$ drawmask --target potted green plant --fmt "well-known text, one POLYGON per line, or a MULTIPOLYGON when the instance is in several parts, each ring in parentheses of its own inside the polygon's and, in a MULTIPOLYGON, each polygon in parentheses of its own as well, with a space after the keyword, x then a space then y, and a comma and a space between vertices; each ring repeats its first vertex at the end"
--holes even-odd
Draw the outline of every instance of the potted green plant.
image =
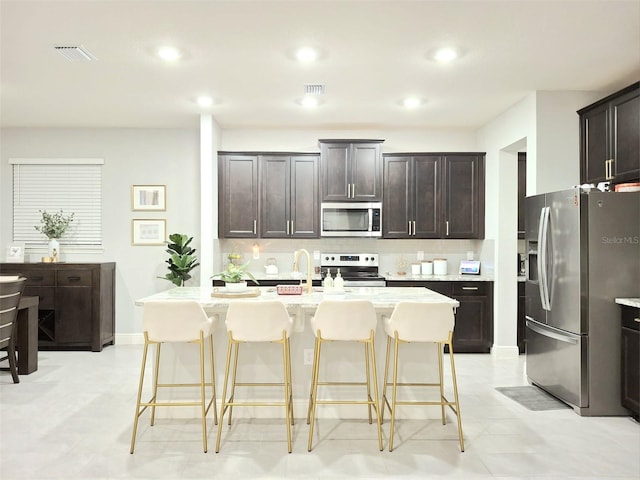
POLYGON ((242 279, 246 277, 252 280, 257 284, 260 284, 253 275, 246 270, 249 264, 249 262, 242 265, 237 265, 231 262, 229 262, 226 269, 223 271, 213 275, 212 278, 218 277, 225 282, 225 286, 228 291, 241 291, 247 288, 246 281, 242 279))
POLYGON ((175 233, 170 235, 168 245, 166 252, 170 254, 170 258, 164 262, 168 264, 169 272, 163 277, 158 277, 170 281, 177 286, 184 286, 184 282, 192 278, 189 272, 196 267, 200 265, 195 255, 196 249, 189 246, 194 238, 184 234, 175 233))
POLYGON ((39 210, 42 216, 41 219, 41 225, 33 227, 42 234, 43 234, 49 239, 48 248, 48 256, 51 261, 57 261, 59 257, 60 253, 59 239, 66 233, 72 221, 73 221, 74 213, 65 216, 62 209, 60 211, 52 214, 49 213, 45 210, 39 210))

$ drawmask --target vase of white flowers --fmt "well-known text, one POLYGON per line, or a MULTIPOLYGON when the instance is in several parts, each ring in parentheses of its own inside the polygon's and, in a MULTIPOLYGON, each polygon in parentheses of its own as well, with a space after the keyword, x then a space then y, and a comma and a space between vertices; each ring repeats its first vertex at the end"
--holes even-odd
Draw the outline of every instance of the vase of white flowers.
POLYGON ((45 210, 40 210, 42 217, 40 226, 35 226, 35 229, 45 235, 49 239, 48 248, 48 256, 50 260, 54 262, 58 260, 60 255, 60 247, 59 240, 67 231, 72 221, 73 221, 74 213, 65 216, 62 209, 60 211, 52 214, 49 213, 45 210))

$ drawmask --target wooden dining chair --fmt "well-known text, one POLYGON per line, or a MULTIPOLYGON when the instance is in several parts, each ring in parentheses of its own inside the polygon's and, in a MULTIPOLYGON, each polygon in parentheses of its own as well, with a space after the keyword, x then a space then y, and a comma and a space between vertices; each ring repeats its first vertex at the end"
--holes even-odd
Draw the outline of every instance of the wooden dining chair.
POLYGON ((19 302, 27 279, 23 277, 13 276, 0 276, 0 348, 7 350, 7 356, 0 359, 0 361, 8 360, 9 367, 14 383, 19 383, 19 378, 17 370, 17 363, 15 350, 16 328, 16 322, 19 302))

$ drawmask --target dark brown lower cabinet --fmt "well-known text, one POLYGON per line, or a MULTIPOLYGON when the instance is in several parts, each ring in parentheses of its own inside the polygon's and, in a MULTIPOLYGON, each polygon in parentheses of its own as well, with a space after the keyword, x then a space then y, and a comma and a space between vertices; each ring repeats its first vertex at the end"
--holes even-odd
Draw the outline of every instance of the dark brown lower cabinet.
POLYGON ((457 309, 453 342, 454 351, 462 353, 489 353, 493 344, 493 282, 461 281, 419 281, 410 280, 406 281, 387 281, 387 287, 424 287, 460 301, 460 305, 457 309))
POLYGON ((626 306, 622 306, 621 357, 621 402, 624 407, 632 411, 637 420, 640 416, 640 309, 626 306))
POLYGON ((517 344, 520 354, 525 353, 525 328, 526 324, 525 313, 525 282, 518 282, 518 292, 517 315, 517 344))
POLYGON ((114 344, 115 324, 115 263, 68 263, 48 264, 42 263, 0 264, 0 272, 4 274, 20 274, 28 278, 23 295, 39 297, 38 332, 38 349, 43 350, 56 350, 71 349, 101 351, 105 345, 114 344))

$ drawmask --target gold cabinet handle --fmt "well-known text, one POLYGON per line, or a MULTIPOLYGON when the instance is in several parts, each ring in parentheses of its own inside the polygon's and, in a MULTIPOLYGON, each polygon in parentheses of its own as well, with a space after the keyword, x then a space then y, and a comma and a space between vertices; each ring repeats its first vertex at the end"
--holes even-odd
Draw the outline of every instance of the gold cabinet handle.
POLYGON ((449 221, 447 221, 445 222, 446 226, 446 236, 449 236, 449 221))
POLYGON ((254 219, 253 224, 253 234, 255 235, 257 232, 257 220, 254 219))

